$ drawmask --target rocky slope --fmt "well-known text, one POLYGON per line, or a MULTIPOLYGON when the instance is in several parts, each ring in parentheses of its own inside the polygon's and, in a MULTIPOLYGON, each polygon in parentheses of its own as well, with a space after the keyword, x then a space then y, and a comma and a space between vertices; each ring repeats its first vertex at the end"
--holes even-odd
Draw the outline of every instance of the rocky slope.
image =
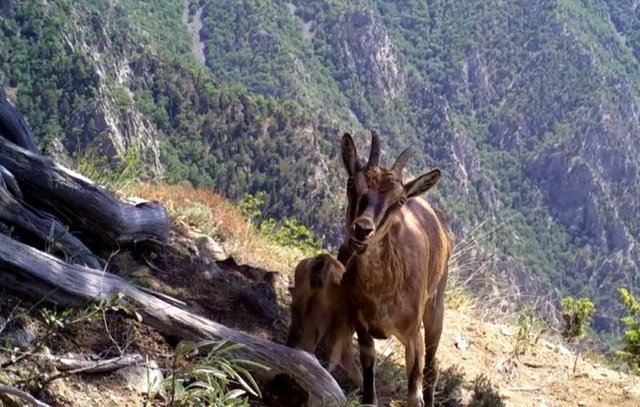
MULTIPOLYGON (((109 271, 183 302, 184 307, 226 325, 281 343, 285 341, 289 320, 290 293, 286 288, 292 283, 287 262, 300 256, 297 248, 272 246, 261 236, 254 235, 249 239, 227 224, 248 225, 232 205, 211 192, 180 187, 154 187, 146 185, 135 188, 139 195, 151 199, 162 199, 172 211, 174 223, 171 244, 162 250, 120 251, 110 258, 109 271), (203 219, 214 220, 219 226, 213 229, 203 219), (285 271, 258 268, 268 265, 285 271), (268 257, 260 257, 259 252, 268 253, 268 257), (224 241, 218 244, 212 237, 224 241)), ((0 290, 0 340, 11 348, 0 348, 0 383, 16 385, 53 406, 139 406, 144 404, 155 377, 165 378, 175 367, 171 358, 176 350, 175 338, 168 338, 123 313, 111 312, 118 304, 92 311, 57 309, 47 304, 31 304, 0 290), (148 362, 105 374, 71 374, 49 380, 62 372, 51 355, 82 360, 97 360, 139 353, 148 362)), ((438 355, 441 373, 437 396, 438 406, 496 406, 489 395, 502 397, 507 406, 637 406, 640 401, 640 378, 610 369, 596 354, 576 356, 559 338, 541 333, 536 324, 524 333, 521 325, 487 323, 467 305, 457 307, 460 285, 449 284, 444 329, 438 355)), ((406 398, 406 373, 403 347, 395 340, 375 341, 378 354, 377 385, 380 402, 386 405, 406 398)), ((251 401, 254 406, 299 406, 295 401, 285 404, 268 399, 268 390, 263 388, 265 399, 251 401)), ((15 405, 11 399, 0 395, 0 404, 15 405)), ((166 405, 167 401, 159 397, 151 405, 166 405)), ((456 281, 460 276, 454 272, 452 276, 456 281)))

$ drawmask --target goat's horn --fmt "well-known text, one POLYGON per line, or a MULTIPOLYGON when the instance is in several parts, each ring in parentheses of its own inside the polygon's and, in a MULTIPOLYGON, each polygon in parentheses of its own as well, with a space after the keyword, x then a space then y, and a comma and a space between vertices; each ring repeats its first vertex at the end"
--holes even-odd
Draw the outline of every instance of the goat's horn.
POLYGON ((408 161, 415 153, 414 149, 411 147, 407 147, 398 157, 394 163, 392 167, 393 172, 400 176, 405 166, 408 161))
POLYGON ((372 129, 371 135, 372 133, 372 138, 370 154, 368 164, 368 166, 378 166, 380 157, 380 144, 379 137, 376 131, 372 129))

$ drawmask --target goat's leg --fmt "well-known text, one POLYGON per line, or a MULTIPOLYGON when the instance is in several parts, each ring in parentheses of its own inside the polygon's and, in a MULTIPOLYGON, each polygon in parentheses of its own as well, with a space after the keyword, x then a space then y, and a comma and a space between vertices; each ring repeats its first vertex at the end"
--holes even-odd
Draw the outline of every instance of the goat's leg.
POLYGON ((424 390, 425 406, 433 406, 435 401, 434 398, 435 389, 438 379, 438 370, 436 360, 436 355, 443 327, 444 305, 444 295, 446 278, 439 286, 436 294, 434 298, 428 301, 423 317, 425 349, 424 380, 425 389, 424 390))
POLYGON ((347 377, 352 385, 357 388, 362 388, 362 373, 356 363, 354 357, 354 345, 352 344, 354 329, 345 330, 335 329, 330 332, 329 341, 331 345, 328 369, 330 373, 334 373, 336 369, 340 364, 346 373, 347 377))
POLYGON ((361 326, 356 327, 360 351, 360 357, 363 373, 362 400, 362 404, 370 404, 376 406, 378 406, 375 385, 375 371, 376 355, 373 337, 361 326))
POLYGON ((349 380, 354 387, 358 388, 362 388, 363 382, 362 373, 360 369, 357 365, 354 358, 354 346, 352 342, 352 335, 344 338, 342 345, 341 363, 346 373, 349 380))
POLYGON ((408 407, 424 407, 423 392, 423 376, 425 347, 424 340, 418 328, 417 331, 409 337, 405 347, 405 358, 408 381, 408 407))

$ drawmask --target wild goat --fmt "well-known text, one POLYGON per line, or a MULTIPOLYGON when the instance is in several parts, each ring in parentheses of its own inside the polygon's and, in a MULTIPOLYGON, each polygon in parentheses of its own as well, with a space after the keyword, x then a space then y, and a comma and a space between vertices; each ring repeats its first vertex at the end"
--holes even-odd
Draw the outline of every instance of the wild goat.
POLYGON ((441 336, 444 310, 444 294, 448 272, 447 265, 453 246, 441 213, 419 196, 436 184, 441 174, 437 168, 407 183, 402 182, 402 171, 412 153, 409 148, 403 151, 389 170, 379 167, 380 147, 378 135, 372 131, 372 143, 369 159, 366 165, 358 156, 352 137, 346 133, 342 140, 342 158, 349 177, 347 189, 349 199, 346 219, 349 254, 342 248, 340 257, 348 264, 341 284, 351 307, 357 311, 356 323, 363 371, 363 403, 377 404, 374 369, 376 356, 373 338, 382 339, 394 335, 404 345, 408 383, 408 407, 425 406, 422 376, 426 375, 424 394, 428 405, 433 405, 434 389, 437 379, 435 356, 441 336), (420 332, 421 322, 424 326, 424 338, 420 332))
POLYGON ((342 366, 350 382, 358 388, 362 386, 362 374, 355 362, 352 340, 355 330, 354 325, 349 316, 347 304, 347 298, 340 284, 345 271, 344 265, 325 253, 302 260, 295 269, 294 286, 292 290, 292 302, 290 308, 292 319, 286 345, 313 353, 322 341, 328 354, 329 371, 334 372, 337 366, 342 366))

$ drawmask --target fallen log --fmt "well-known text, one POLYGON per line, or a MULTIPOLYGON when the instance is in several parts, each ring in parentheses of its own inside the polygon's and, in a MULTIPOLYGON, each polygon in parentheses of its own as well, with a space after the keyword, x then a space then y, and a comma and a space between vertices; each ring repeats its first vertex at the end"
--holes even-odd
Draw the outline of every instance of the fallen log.
POLYGON ((2 176, 2 169, 0 165, 0 181, 6 180, 8 182, 0 182, 0 221, 5 225, 14 227, 18 233, 42 242, 49 247, 49 251, 60 255, 70 262, 85 265, 89 267, 100 269, 102 266, 98 259, 84 243, 74 236, 56 219, 52 216, 29 206, 15 197, 19 190, 15 190, 16 186, 9 188, 12 183, 10 174, 2 176))
POLYGON ((23 200, 22 192, 21 191, 14 176, 5 168, 0 164, 0 187, 5 189, 14 197, 18 200, 23 200))
POLYGON ((2 91, 0 91, 0 136, 5 138, 17 145, 34 153, 38 152, 37 148, 35 144, 29 127, 24 119, 22 114, 10 103, 2 91))
MULTIPOLYGON (((253 368, 252 373, 257 380, 273 389, 269 384, 275 382, 293 383, 307 394, 307 405, 337 405, 344 400, 344 395, 336 382, 311 354, 290 348, 227 327, 177 307, 157 297, 139 290, 118 276, 81 266, 67 263, 0 234, 0 286, 34 299, 40 299, 66 306, 84 306, 91 301, 108 299, 120 293, 124 295, 123 300, 141 315, 143 322, 167 335, 193 341, 208 339, 225 339, 244 346, 236 352, 236 356, 257 362, 268 369, 253 368)), ((281 390, 289 393, 295 390, 289 387, 281 390)))
POLYGON ((7 139, 0 137, 0 162, 16 179, 25 198, 31 205, 55 215, 65 224, 90 236, 94 239, 114 246, 144 241, 165 242, 169 239, 170 221, 166 210, 162 205, 146 202, 134 205, 117 200, 112 194, 85 177, 57 164, 49 158, 34 153, 18 146, 7 139))

